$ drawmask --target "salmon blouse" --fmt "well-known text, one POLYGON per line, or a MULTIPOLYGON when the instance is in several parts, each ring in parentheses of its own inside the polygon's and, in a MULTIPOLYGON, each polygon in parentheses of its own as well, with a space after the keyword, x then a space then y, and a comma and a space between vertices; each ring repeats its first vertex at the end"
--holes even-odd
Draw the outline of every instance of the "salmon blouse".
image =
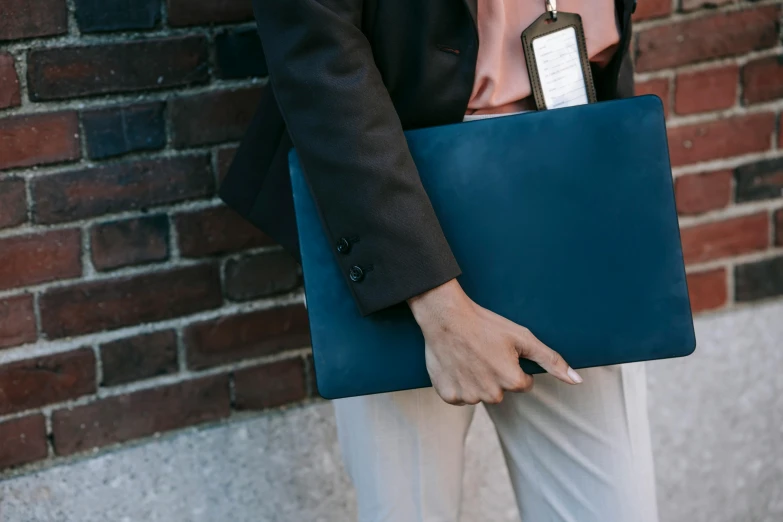
MULTIPOLYGON (((468 106, 467 115, 496 114, 534 109, 535 105, 531 96, 532 92, 521 40, 521 33, 546 10, 544 0, 478 0, 477 22, 479 37, 479 45, 474 85, 468 106)), ((587 51, 591 62, 603 66, 607 64, 615 52, 620 39, 614 0, 558 0, 557 10, 580 14, 584 29, 587 51)))

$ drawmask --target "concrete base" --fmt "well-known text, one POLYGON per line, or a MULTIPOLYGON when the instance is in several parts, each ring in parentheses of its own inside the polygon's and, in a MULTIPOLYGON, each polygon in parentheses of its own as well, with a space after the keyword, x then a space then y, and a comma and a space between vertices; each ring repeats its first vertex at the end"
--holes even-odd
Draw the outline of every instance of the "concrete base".
MULTIPOLYGON (((0 520, 12 522, 268 522, 347 522, 355 519, 355 499, 341 466, 330 404, 323 403, 227 423, 205 429, 193 429, 0 482, 0 520)), ((662 522, 783 521, 783 301, 698 319, 697 324, 698 348, 693 357, 648 364, 652 421, 662 522)), ((464 522, 510 522, 518 519, 497 439, 486 414, 480 410, 467 440, 468 469, 465 479, 464 522)))

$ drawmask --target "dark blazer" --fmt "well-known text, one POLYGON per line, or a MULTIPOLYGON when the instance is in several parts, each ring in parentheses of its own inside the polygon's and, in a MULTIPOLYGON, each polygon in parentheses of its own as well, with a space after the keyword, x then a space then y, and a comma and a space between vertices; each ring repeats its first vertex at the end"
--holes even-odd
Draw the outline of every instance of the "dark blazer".
MULTIPOLYGON (((461 122, 473 88, 477 51, 476 0, 252 0, 271 80, 254 118, 218 193, 223 201, 298 257, 299 253, 287 158, 291 145, 295 146, 338 262, 362 314, 368 314, 429 290, 461 274, 436 217, 405 142, 404 129, 461 122)), ((605 69, 593 71, 599 100, 633 95, 632 68, 628 51, 635 0, 615 0, 621 32, 621 48, 605 69)))

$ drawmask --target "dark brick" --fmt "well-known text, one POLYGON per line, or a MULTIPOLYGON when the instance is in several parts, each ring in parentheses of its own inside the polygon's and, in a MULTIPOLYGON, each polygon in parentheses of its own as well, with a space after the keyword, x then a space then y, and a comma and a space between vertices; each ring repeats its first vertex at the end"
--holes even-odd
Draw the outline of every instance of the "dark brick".
POLYGON ((0 415, 8 414, 40 407, 52 403, 61 402, 96 392, 95 356, 91 349, 84 348, 79 350, 15 362, 0 367, 0 405, 0 415))
POLYGON ((743 94, 745 103, 749 104, 758 103, 783 98, 783 56, 773 56, 752 61, 745 65, 742 74, 742 82, 744 87, 743 94))
POLYGON ((700 123, 668 128, 670 154, 672 165, 676 166, 764 151, 770 148, 772 135, 775 129, 775 116, 771 113, 757 113, 700 123))
POLYGON ((21 104, 20 90, 18 76, 15 67, 13 57, 7 53, 0 53, 0 109, 17 106, 21 104))
POLYGON ((765 298, 783 295, 783 256, 756 262, 735 266, 735 297, 738 302, 744 302, 757 300, 765 298))
POLYGON ((727 303, 728 295, 727 274, 724 268, 717 269, 703 272, 691 273, 687 274, 687 282, 693 314, 722 307, 727 303))
POLYGON ((230 167, 237 150, 237 146, 229 146, 218 149, 217 154, 217 160, 218 178, 221 183, 230 167))
POLYGON ((38 284, 44 282, 80 276, 82 272, 81 259, 81 232, 75 229, 52 231, 22 236, 16 236, 0 239, 0 290, 38 284))
POLYGON ((39 299, 42 331, 51 339, 84 334, 169 319, 219 307, 222 302, 219 271, 215 265, 199 265, 131 277, 83 283, 61 288, 54 288, 45 292, 39 299))
POLYGON ((67 8, 65 0, 3 0, 0 21, 0 40, 10 40, 62 34, 67 32, 67 8))
POLYGON ((765 250, 769 245, 769 216, 764 212, 689 227, 681 229, 681 237, 684 257, 686 263, 704 262, 716 259, 740 255, 765 250))
POLYGON ((155 388, 103 399, 83 406, 55 411, 52 416, 53 441, 57 455, 67 455, 94 448, 148 436, 157 433, 211 421, 226 417, 230 414, 229 383, 226 375, 218 375, 180 383, 170 386, 155 388))
POLYGON ((188 365, 192 368, 204 368, 247 358, 274 354, 289 350, 308 346, 310 342, 306 310, 300 305, 292 305, 281 308, 269 309, 192 324, 185 329, 184 337, 188 353, 188 365))
POLYGON ((24 167, 77 159, 81 156, 77 116, 75 112, 60 112, 62 113, 38 114, 17 116, 0 119, 0 170, 15 167, 24 167))
POLYGON ((220 206, 201 211, 173 216, 177 232, 180 252, 183 257, 201 257, 242 250, 249 248, 273 244, 272 240, 228 207, 220 206))
POLYGON ((730 203, 732 195, 732 172, 727 170, 703 173, 678 177, 675 181, 675 192, 678 212, 682 215, 689 215, 698 214, 725 207, 730 203))
POLYGON ((718 13, 704 17, 665 24, 643 30, 637 35, 636 70, 640 72, 669 68, 702 61, 739 55, 755 50, 770 48, 778 44, 778 21, 780 13, 780 6, 764 6, 735 12, 718 13))
POLYGON ((99 270, 109 270, 121 267, 165 260, 169 257, 168 245, 169 229, 167 216, 163 214, 154 216, 130 219, 101 224, 91 228, 91 247, 93 264, 99 270))
POLYGON ((775 226, 775 244, 778 246, 783 246, 783 209, 777 210, 774 216, 775 226))
POLYGON ((726 66, 686 73, 681 73, 677 76, 675 96, 675 111, 679 114, 689 114, 730 108, 735 105, 737 96, 739 68, 736 64, 726 66))
POLYGON ((235 386, 236 408, 242 410, 256 410, 276 407, 303 400, 307 397, 307 389, 303 361, 300 357, 276 362, 257 367, 249 368, 240 370, 235 373, 235 386))
POLYGON ((57 223, 124 211, 142 209, 212 195, 215 183, 208 155, 197 155, 106 165, 37 178, 33 180, 32 191, 35 210, 34 215, 35 222, 44 224, 57 223))
POLYGON ((248 21, 253 19, 251 0, 167 0, 169 24, 173 26, 179 26, 226 23, 248 21))
POLYGON ((48 453, 45 419, 40 413, 0 423, 0 469, 4 469, 25 464, 46 458, 48 453))
POLYGON ((300 285, 300 272, 298 263, 286 252, 280 251, 245 256, 237 260, 232 259, 227 262, 225 272, 225 284, 227 297, 232 300, 241 301, 254 299, 292 290, 300 285))
POLYGON ((318 392, 317 382, 313 357, 312 353, 305 355, 305 372, 307 379, 308 396, 320 396, 318 392))
POLYGON ((111 386, 161 375, 176 373, 178 369, 177 346, 176 334, 172 329, 119 340, 100 346, 100 355, 103 371, 103 386, 111 386))
MULTIPOLYGON (((717 6, 726 4, 735 1, 733 0, 682 0, 681 5, 681 11, 693 11, 705 7, 709 8, 713 8, 717 6)), ((642 0, 638 3, 641 5, 644 1, 642 0)))
POLYGON ((783 194, 783 157, 738 167, 735 171, 736 187, 736 202, 744 202, 780 198, 783 194))
POLYGON ((216 36, 215 42, 216 46, 217 68, 218 77, 228 79, 266 76, 268 71, 259 36, 256 28, 227 29, 216 36))
POLYGON ((136 29, 149 29, 155 27, 159 22, 161 6, 161 0, 75 0, 76 10, 75 14, 80 31, 84 33, 136 29))
POLYGON ((172 141, 175 147, 180 148, 239 140, 243 135, 257 108, 262 88, 253 87, 239 90, 213 92, 175 99, 170 102, 171 123, 173 136, 172 141))
POLYGON ((131 92, 196 84, 209 81, 207 42, 201 35, 172 38, 67 48, 35 49, 28 53, 28 87, 32 101, 61 99, 111 93, 131 92))
POLYGON ((22 295, 19 296, 0 299, 0 348, 4 348, 21 345, 26 343, 35 341, 37 337, 33 303, 33 299, 31 295, 22 295))
POLYGON ((0 229, 14 227, 22 224, 27 221, 27 201, 24 178, 5 178, 0 181, 0 229))
POLYGON ((149 104, 125 107, 118 107, 87 112, 82 115, 83 126, 87 143, 88 156, 93 159, 102 159, 132 152, 147 150, 157 150, 163 148, 166 143, 165 123, 163 113, 164 105, 160 103, 149 104))

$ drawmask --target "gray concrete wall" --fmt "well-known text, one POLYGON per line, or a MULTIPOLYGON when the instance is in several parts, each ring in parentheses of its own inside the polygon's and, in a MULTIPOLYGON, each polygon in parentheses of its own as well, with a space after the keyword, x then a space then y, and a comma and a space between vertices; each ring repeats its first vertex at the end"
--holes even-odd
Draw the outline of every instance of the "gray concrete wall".
MULTIPOLYGON (((0 522, 292 522, 348 522, 355 515, 354 498, 340 463, 331 408, 326 402, 277 413, 253 417, 203 429, 192 429, 127 447, 0 482, 0 522)), ((650 363, 648 367, 652 421, 662 522, 780 522, 783 518, 783 301, 700 318, 697 322, 698 350, 687 359, 650 363)), ((496 437, 485 413, 479 413, 469 435, 464 522, 518 520, 496 437)))

